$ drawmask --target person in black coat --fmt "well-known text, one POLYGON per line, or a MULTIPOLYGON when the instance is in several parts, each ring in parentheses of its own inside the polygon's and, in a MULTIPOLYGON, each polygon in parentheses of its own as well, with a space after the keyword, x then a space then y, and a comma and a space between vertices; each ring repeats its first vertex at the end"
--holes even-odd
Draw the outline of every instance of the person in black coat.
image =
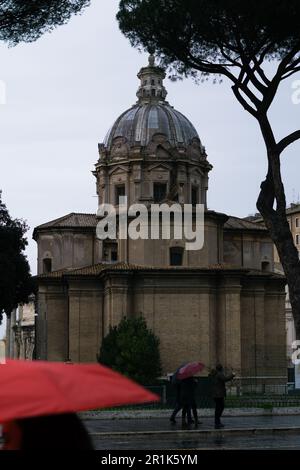
POLYGON ((177 380, 177 375, 176 373, 172 375, 171 381, 172 385, 175 387, 175 407, 170 418, 171 423, 175 424, 176 422, 176 416, 181 409, 182 409, 181 396, 181 380, 177 380))
POLYGON ((225 427, 221 422, 221 417, 224 410, 225 405, 226 389, 225 383, 232 380, 234 378, 235 374, 232 373, 228 375, 225 375, 223 366, 219 363, 216 367, 216 369, 211 372, 212 384, 212 393, 215 403, 215 429, 219 429, 225 427))
POLYGON ((194 377, 191 377, 181 380, 180 396, 180 400, 183 409, 182 414, 182 425, 195 423, 196 427, 199 424, 197 410, 197 406, 195 398, 195 391, 197 386, 197 382, 194 377), (194 421, 192 418, 192 412, 193 413, 194 421))

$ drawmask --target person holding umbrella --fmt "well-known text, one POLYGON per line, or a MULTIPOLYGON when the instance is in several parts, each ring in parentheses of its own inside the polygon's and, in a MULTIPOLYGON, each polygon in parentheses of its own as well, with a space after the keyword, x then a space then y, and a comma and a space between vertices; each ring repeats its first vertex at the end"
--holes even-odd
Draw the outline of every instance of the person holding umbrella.
POLYGON ((75 412, 93 409, 128 404, 152 402, 158 401, 159 397, 123 376, 99 364, 67 364, 56 362, 10 360, 0 366, 0 422, 3 426, 5 450, 57 449, 92 450, 92 446, 88 434, 75 412))
POLYGON ((195 398, 195 390, 197 386, 196 378, 192 377, 189 377, 182 380, 181 386, 181 390, 180 399, 183 407, 182 412, 182 424, 183 426, 187 424, 189 425, 195 423, 196 427, 199 424, 197 410, 197 406, 195 398), (193 413, 194 421, 192 418, 192 412, 193 413))
POLYGON ((170 419, 172 422, 172 417, 175 422, 175 417, 178 412, 182 407, 182 425, 195 423, 197 425, 199 424, 197 411, 197 407, 195 399, 195 390, 197 383, 193 376, 204 368, 204 364, 200 362, 190 362, 180 367, 176 372, 176 380, 180 382, 180 387, 178 390, 179 399, 177 399, 176 406, 170 419), (191 415, 191 412, 193 412, 194 420, 193 422, 191 415))
POLYGON ((177 376, 178 369, 172 376, 171 378, 171 382, 175 389, 175 407, 170 418, 170 422, 173 424, 176 424, 176 417, 178 413, 182 408, 182 405, 180 397, 181 385, 181 380, 178 379, 177 376))

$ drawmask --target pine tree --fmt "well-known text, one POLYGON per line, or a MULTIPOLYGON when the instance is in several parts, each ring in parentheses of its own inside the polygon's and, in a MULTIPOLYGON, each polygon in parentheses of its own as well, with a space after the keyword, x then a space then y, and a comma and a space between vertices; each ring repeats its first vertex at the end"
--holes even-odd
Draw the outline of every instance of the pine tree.
POLYGON ((103 339, 98 360, 102 364, 107 366, 115 370, 144 385, 153 384, 161 374, 161 364, 159 346, 159 340, 148 327, 143 317, 136 318, 123 318, 118 326, 111 327, 107 336, 103 339))

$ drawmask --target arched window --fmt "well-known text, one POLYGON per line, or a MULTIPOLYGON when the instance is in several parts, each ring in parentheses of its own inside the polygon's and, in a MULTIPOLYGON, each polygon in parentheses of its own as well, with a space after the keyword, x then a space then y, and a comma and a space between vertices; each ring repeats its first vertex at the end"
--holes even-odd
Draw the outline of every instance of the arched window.
POLYGON ((182 247, 173 247, 171 248, 170 249, 170 265, 173 266, 182 266, 183 262, 183 253, 184 251, 182 247))
POLYGON ((155 80, 153 79, 151 79, 151 85, 155 85, 155 80))
POLYGON ((52 259, 50 258, 44 258, 43 261, 43 274, 51 273, 52 271, 52 259))

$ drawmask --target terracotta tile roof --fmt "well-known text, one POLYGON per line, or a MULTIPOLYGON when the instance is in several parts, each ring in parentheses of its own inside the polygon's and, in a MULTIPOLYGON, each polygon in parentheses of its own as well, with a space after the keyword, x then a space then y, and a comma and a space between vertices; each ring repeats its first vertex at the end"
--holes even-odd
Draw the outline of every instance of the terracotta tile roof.
POLYGON ((101 263, 94 265, 75 269, 69 268, 63 269, 49 273, 36 276, 37 279, 61 279, 64 277, 75 277, 79 276, 88 277, 96 277, 106 271, 135 271, 170 272, 195 272, 200 271, 204 272, 223 271, 235 273, 239 272, 248 275, 253 276, 269 277, 284 280, 284 276, 282 274, 271 272, 264 272, 259 270, 255 270, 227 264, 218 264, 206 266, 196 266, 192 267, 180 266, 172 266, 158 267, 146 265, 139 265, 120 262, 122 263, 101 263))
POLYGON ((71 268, 66 268, 48 273, 46 273, 40 274, 34 277, 38 279, 44 279, 42 278, 49 279, 55 279, 62 278, 62 276, 68 272, 74 270, 71 268))
POLYGON ((39 279, 58 279, 64 276, 96 276, 105 271, 158 271, 162 272, 167 271, 218 271, 226 270, 247 272, 246 268, 237 267, 232 265, 220 264, 205 266, 195 266, 191 267, 183 266, 164 266, 162 267, 147 265, 130 264, 123 262, 117 263, 102 263, 75 269, 71 268, 67 268, 51 272, 52 273, 41 274, 36 277, 39 279))
POLYGON ((111 267, 111 263, 99 263, 97 264, 80 268, 73 269, 72 271, 65 273, 65 274, 73 276, 79 276, 77 275, 84 276, 96 276, 106 269, 111 267))
MULTIPOLYGON (((59 218, 40 225, 35 228, 35 232, 39 230, 50 228, 95 228, 97 224, 96 214, 76 213, 71 213, 59 218)), ((264 225, 253 222, 233 216, 229 216, 229 218, 224 225, 224 229, 249 230, 254 230, 267 231, 264 225)))
POLYGON ((40 225, 34 229, 36 230, 48 228, 57 228, 55 227, 64 228, 88 227, 96 227, 97 223, 96 214, 76 213, 71 213, 59 218, 40 225))
POLYGON ((224 229, 245 230, 257 230, 267 232, 266 228, 263 224, 252 222, 248 220, 232 216, 228 216, 230 217, 224 225, 224 229))

